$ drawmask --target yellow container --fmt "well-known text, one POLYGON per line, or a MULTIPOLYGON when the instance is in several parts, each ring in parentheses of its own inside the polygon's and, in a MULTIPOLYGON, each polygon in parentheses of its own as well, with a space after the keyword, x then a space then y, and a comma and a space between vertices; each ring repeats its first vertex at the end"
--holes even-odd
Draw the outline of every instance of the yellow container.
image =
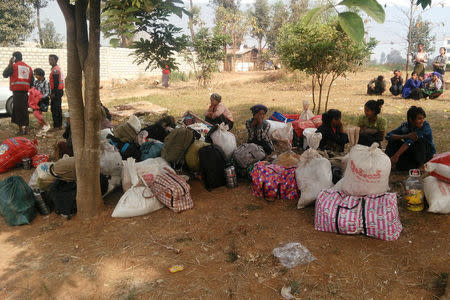
POLYGON ((418 189, 409 189, 411 190, 407 190, 404 197, 407 202, 406 204, 406 208, 411 211, 416 211, 414 212, 422 211, 424 208, 424 194, 422 190, 418 189))

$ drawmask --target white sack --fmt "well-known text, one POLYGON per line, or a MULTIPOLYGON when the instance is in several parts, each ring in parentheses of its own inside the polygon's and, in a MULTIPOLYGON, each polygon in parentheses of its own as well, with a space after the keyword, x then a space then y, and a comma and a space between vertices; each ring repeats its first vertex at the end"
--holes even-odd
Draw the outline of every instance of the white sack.
POLYGON ((440 180, 433 176, 428 176, 423 180, 424 188, 424 193, 429 206, 428 212, 447 214, 450 213, 450 184, 440 180))
POLYGON ((356 196, 360 196, 373 194, 384 193, 389 190, 389 177, 391 169, 391 162, 388 156, 379 149, 377 143, 373 143, 371 147, 360 145, 355 145, 350 151, 347 164, 342 182, 341 190, 348 195, 356 196))
POLYGON ((222 123, 216 131, 211 134, 211 138, 214 144, 220 147, 224 153, 226 157, 228 161, 231 157, 234 151, 237 147, 235 136, 230 132, 228 130, 228 126, 223 123, 222 123))
POLYGON ((287 123, 285 123, 277 121, 270 120, 266 120, 270 125, 270 127, 268 133, 269 137, 275 130, 279 129, 282 129, 287 127, 287 123))
POLYGON ((42 189, 47 187, 57 179, 57 178, 50 174, 50 168, 53 164, 53 162, 45 162, 38 165, 32 175, 28 183, 29 186, 33 189, 42 189))
POLYGON ((308 137, 310 148, 303 153, 300 157, 300 160, 297 166, 296 173, 296 179, 298 187, 301 191, 301 195, 297 205, 298 209, 303 208, 315 201, 321 190, 329 188, 333 185, 332 180, 331 163, 325 158, 320 155, 316 150, 320 142, 322 136, 321 133, 314 133, 308 137))
POLYGON ((141 130, 141 123, 139 119, 134 115, 131 115, 128 120, 127 122, 138 134, 141 130))
POLYGON ((136 171, 136 165, 135 160, 132 158, 127 160, 127 171, 130 177, 131 182, 132 186, 122 196, 116 206, 112 214, 112 217, 130 217, 144 215, 157 210, 163 207, 164 205, 158 201, 151 191, 147 186, 138 186, 142 181, 140 180, 136 171))
MULTIPOLYGON (((123 168, 122 171, 122 187, 123 191, 127 191, 132 185, 132 180, 129 166, 133 164, 138 176, 143 177, 141 176, 151 174, 155 177, 160 174, 166 172, 164 168, 172 169, 166 161, 160 157, 156 158, 150 158, 145 160, 141 162, 136 163, 134 158, 129 157, 126 161, 122 161, 123 168)), ((138 181, 138 185, 140 185, 138 181)))
POLYGON ((113 133, 111 129, 109 128, 107 128, 99 131, 101 132, 99 133, 100 137, 100 141, 104 141, 107 140, 107 136, 110 134, 111 135, 113 135, 113 133))
POLYGON ((286 127, 277 129, 272 132, 271 136, 272 140, 276 141, 281 147, 284 151, 288 151, 292 148, 293 132, 293 128, 291 123, 287 123, 289 124, 286 124, 286 127))

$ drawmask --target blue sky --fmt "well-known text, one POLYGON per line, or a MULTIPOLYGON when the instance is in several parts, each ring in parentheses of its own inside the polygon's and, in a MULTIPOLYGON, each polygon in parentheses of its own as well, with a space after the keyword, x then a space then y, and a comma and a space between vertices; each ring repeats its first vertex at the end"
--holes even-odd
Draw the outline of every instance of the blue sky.
MULTIPOLYGON (((375 37, 379 42, 374 52, 373 58, 379 59, 382 52, 389 53, 391 49, 397 49, 401 51, 404 56, 406 53, 406 43, 401 39, 406 36, 407 28, 397 22, 407 22, 400 9, 407 9, 409 0, 378 0, 382 5, 386 5, 386 21, 382 24, 378 24, 372 20, 366 24, 366 29, 371 37, 375 37)), ((423 19, 433 22, 433 33, 437 36, 436 45, 437 50, 442 45, 444 36, 450 36, 450 0, 433 0, 434 7, 423 12, 420 7, 415 13, 421 13, 423 19)), ((50 19, 55 23, 58 32, 65 36, 65 22, 62 14, 56 1, 51 1, 47 7, 41 11, 41 19, 50 19)), ((194 4, 201 6, 202 12, 202 17, 208 26, 212 26, 214 14, 212 8, 208 6, 209 0, 194 0, 194 4)), ((187 35, 187 18, 180 19, 175 16, 171 21, 178 26, 185 28, 187 35)), ((246 9, 254 0, 241 0, 242 5, 242 9, 246 9)), ((251 39, 249 39, 245 42, 250 46, 257 44, 251 39)), ((108 41, 102 40, 102 45, 108 45, 108 41)), ((273 3, 273 0, 268 1, 273 3)))

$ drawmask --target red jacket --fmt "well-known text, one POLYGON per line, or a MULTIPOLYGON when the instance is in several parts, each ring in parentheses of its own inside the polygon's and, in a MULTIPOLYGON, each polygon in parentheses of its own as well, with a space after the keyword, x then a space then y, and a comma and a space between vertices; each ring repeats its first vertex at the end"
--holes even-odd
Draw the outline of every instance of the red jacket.
POLYGON ((32 73, 32 69, 28 65, 21 61, 19 61, 13 64, 13 73, 10 77, 10 90, 13 91, 27 91, 30 89, 31 83, 32 73))
POLYGON ((59 66, 57 65, 51 69, 51 73, 49 77, 50 88, 51 90, 55 89, 54 85, 54 83, 55 85, 53 76, 55 73, 59 74, 59 79, 58 77, 59 82, 58 86, 56 88, 59 90, 63 90, 64 88, 64 78, 61 70, 59 66))
POLYGON ((36 110, 40 109, 38 104, 40 100, 41 100, 43 95, 42 94, 40 91, 33 87, 29 91, 29 107, 36 110))

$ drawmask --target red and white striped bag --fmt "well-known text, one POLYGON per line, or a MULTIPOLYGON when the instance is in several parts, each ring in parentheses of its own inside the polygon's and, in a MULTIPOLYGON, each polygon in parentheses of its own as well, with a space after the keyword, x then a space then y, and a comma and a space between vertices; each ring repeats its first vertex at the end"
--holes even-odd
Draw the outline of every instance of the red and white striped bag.
POLYGON ((151 178, 147 178, 144 174, 143 179, 144 179, 154 195, 158 200, 170 209, 175 212, 180 212, 189 209, 193 208, 194 205, 190 193, 190 187, 183 178, 179 176, 170 170, 166 168, 165 169, 166 172, 161 174, 157 175, 155 179, 151 178))
POLYGON ((362 233, 368 236, 389 241, 398 239, 403 227, 398 216, 397 198, 395 193, 389 193, 361 196, 363 197, 350 196, 338 191, 328 189, 322 191, 319 195, 316 201, 315 212, 315 229, 320 231, 331 232, 335 232, 339 234, 357 234, 362 233))

